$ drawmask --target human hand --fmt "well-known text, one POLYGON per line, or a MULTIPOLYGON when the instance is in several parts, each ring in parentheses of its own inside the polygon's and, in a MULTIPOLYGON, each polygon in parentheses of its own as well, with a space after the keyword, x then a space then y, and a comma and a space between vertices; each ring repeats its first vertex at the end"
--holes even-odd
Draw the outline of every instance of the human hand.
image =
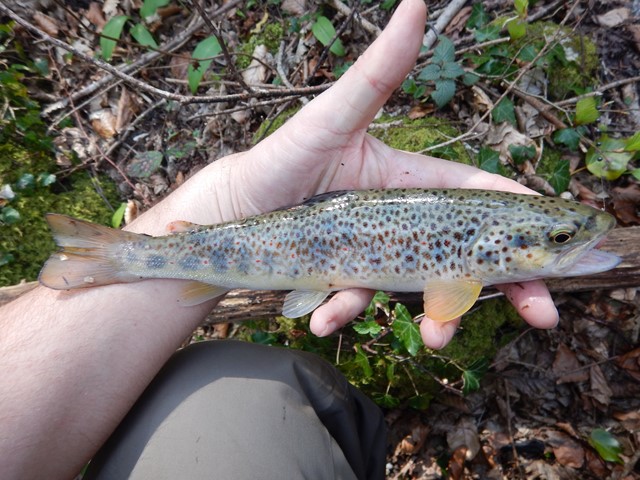
MULTIPOLYGON (((247 152, 211 165, 226 174, 226 189, 217 188, 214 192, 218 202, 219 221, 243 217, 299 203, 315 194, 334 190, 403 187, 446 187, 495 189, 526 193, 535 193, 513 181, 461 164, 392 149, 366 133, 367 128, 380 108, 414 65, 421 45, 427 10, 422 0, 404 0, 381 35, 335 85, 307 105, 276 132, 247 152)), ((500 287, 526 321, 537 328, 551 328, 559 321, 557 312, 543 281, 534 281, 500 287)), ((315 335, 325 336, 342 327, 363 311, 372 298, 372 291, 363 289, 351 289, 336 293, 331 300, 313 313, 310 326, 315 335)), ((459 319, 447 323, 435 322, 427 318, 421 322, 421 332, 425 344, 432 348, 441 348, 450 341, 459 323, 459 319)), ((202 209, 211 203, 203 202, 202 209)))

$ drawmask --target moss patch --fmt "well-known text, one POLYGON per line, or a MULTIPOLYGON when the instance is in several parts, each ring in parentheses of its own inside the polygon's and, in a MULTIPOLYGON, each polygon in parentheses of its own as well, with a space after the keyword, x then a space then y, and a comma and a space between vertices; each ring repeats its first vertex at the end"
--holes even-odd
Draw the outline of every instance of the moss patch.
POLYGON ((244 55, 239 55, 236 62, 238 68, 243 69, 248 67, 251 61, 251 57, 257 45, 265 45, 271 54, 276 54, 279 47, 280 41, 284 38, 285 32, 285 27, 279 23, 267 23, 261 31, 251 36, 246 42, 241 45, 239 51, 244 55))
MULTIPOLYGON (((0 252, 9 253, 14 260, 0 268, 0 286, 17 284, 22 280, 35 280, 44 261, 56 249, 44 217, 45 213, 52 212, 61 213, 103 224, 109 224, 113 212, 109 204, 116 205, 120 202, 115 184, 108 178, 103 176, 91 178, 86 171, 79 171, 49 187, 38 187, 28 192, 17 192, 17 196, 9 205, 20 213, 20 221, 11 225, 0 224, 0 252), (104 195, 104 200, 98 191, 104 195)), ((51 156, 45 153, 35 153, 9 143, 0 146, 0 186, 14 183, 25 173, 39 174, 55 172, 57 168, 51 156)))

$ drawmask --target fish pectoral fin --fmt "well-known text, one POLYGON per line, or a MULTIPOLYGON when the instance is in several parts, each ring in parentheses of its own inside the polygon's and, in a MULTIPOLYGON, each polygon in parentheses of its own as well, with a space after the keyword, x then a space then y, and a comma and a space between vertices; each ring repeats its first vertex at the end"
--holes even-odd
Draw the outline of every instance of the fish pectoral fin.
POLYGON ((283 315, 289 318, 298 318, 311 312, 319 306, 326 299, 330 292, 324 291, 300 290, 294 290, 286 295, 282 311, 283 315))
POLYGON ((482 283, 477 280, 451 280, 447 281, 439 280, 429 281, 425 287, 423 295, 424 305, 424 309, 426 316, 436 321, 444 322, 452 320, 460 316, 469 310, 473 306, 480 294, 482 287, 482 283))
POLYGON ((189 281, 185 283, 179 298, 181 305, 186 306, 191 306, 198 305, 207 301, 218 297, 227 293, 230 289, 222 287, 197 281, 189 281))
POLYGON ((195 230, 202 228, 204 226, 186 221, 174 221, 169 223, 168 223, 166 227, 166 231, 170 234, 186 233, 195 230))

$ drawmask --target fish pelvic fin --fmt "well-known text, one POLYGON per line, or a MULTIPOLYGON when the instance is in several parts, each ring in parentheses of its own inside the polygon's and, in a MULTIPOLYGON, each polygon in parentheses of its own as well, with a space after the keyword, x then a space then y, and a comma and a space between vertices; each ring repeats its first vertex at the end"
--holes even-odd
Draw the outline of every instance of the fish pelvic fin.
POLYGON ((180 301, 181 305, 186 306, 192 306, 200 304, 223 295, 227 293, 230 289, 197 281, 187 281, 181 292, 180 301))
POLYGON ((141 278, 123 272, 119 262, 113 254, 113 246, 128 241, 138 241, 142 235, 114 229, 59 214, 47 214, 46 219, 50 227, 56 243, 60 249, 47 260, 39 275, 39 282, 46 287, 58 290, 85 288, 103 285, 136 281, 141 278))
POLYGON ((324 291, 302 290, 294 290, 286 295, 282 312, 285 317, 292 318, 298 318, 311 312, 317 308, 326 299, 330 292, 324 291))
POLYGON ((428 282, 424 289, 423 295, 424 305, 424 309, 426 316, 433 320, 441 322, 446 322, 455 319, 468 311, 474 304, 478 298, 482 288, 482 283, 477 280, 436 280, 428 282))

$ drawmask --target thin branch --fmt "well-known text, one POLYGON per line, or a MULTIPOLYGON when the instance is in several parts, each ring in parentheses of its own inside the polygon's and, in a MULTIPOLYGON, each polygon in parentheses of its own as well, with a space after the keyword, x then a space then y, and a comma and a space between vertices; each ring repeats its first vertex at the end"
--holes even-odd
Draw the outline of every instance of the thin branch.
POLYGON ((600 96, 605 91, 632 83, 640 82, 640 76, 635 76, 615 81, 604 85, 599 87, 595 90, 572 98, 561 101, 554 103, 558 106, 562 106, 571 105, 576 103, 580 100, 586 98, 594 96, 600 96))
MULTIPOLYGON (((378 27, 362 17, 361 13, 356 11, 355 16, 365 31, 371 34, 376 36, 376 37, 380 35, 382 30, 378 27)), ((354 10, 353 10, 339 0, 331 0, 330 5, 343 15, 346 17, 351 17, 353 14, 354 10)))
POLYGON ((463 6, 466 2, 466 0, 454 0, 442 11, 435 24, 425 35, 423 42, 424 49, 430 50, 437 39, 437 37, 446 27, 463 6))

